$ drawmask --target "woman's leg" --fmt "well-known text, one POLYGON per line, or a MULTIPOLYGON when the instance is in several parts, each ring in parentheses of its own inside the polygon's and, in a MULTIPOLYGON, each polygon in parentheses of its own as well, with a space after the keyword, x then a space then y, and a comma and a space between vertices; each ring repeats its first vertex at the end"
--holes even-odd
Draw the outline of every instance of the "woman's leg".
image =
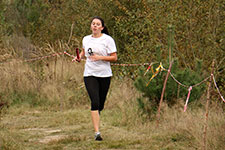
POLYGON ((100 118, 98 110, 94 111, 91 111, 92 122, 94 127, 95 133, 98 133, 99 132, 100 118))
POLYGON ((99 108, 99 100, 100 102, 99 93, 99 83, 96 77, 92 77, 93 76, 89 77, 84 77, 84 80, 87 91, 91 100, 91 115, 94 128, 95 132, 99 132, 100 117, 98 112, 99 108))
POLYGON ((99 87, 99 93, 100 99, 99 108, 99 112, 103 110, 104 109, 104 105, 106 100, 107 95, 110 85, 111 77, 108 77, 104 78, 100 78, 99 87))

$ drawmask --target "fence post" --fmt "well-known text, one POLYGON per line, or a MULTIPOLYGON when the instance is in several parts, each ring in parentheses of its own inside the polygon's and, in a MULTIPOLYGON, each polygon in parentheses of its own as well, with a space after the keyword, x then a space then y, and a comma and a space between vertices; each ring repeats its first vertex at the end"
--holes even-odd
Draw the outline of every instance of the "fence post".
POLYGON ((203 142, 204 140, 203 146, 203 150, 207 150, 207 134, 208 122, 209 104, 210 96, 211 84, 213 76, 214 70, 214 61, 213 59, 211 71, 211 75, 210 80, 208 84, 207 95, 206 104, 205 109, 206 107, 205 118, 204 133, 203 142))
POLYGON ((57 54, 55 57, 54 70, 54 77, 56 81, 57 79, 57 54))
POLYGON ((63 80, 63 76, 64 68, 64 55, 66 54, 63 54, 61 60, 61 80, 63 80))
POLYGON ((169 61, 169 65, 170 63, 169 68, 164 82, 163 89, 161 95, 160 101, 157 114, 157 128, 159 124, 160 115, 160 111, 163 99, 164 94, 166 87, 167 81, 172 67, 173 59, 173 53, 174 37, 174 27, 172 25, 168 25, 168 49, 169 61))
POLYGON ((165 79, 163 89, 161 95, 160 101, 158 109, 157 118, 157 128, 159 124, 160 115, 160 111, 163 99, 164 94, 166 87, 166 85, 168 78, 169 75, 172 67, 172 62, 170 62, 170 65, 165 79))

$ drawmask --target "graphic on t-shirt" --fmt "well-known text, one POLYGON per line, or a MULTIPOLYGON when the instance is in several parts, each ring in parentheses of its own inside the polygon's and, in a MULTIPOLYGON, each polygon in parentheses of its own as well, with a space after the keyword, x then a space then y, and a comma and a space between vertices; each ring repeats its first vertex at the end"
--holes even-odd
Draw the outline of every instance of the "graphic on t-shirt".
POLYGON ((93 55, 93 52, 91 48, 88 48, 88 52, 90 56, 93 55))

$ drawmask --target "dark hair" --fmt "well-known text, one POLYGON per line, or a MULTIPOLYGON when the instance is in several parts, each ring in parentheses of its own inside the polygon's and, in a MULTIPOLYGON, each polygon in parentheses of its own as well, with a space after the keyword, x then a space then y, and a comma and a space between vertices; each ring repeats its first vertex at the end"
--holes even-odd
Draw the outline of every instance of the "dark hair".
POLYGON ((97 19, 101 21, 102 25, 102 27, 104 27, 102 31, 101 32, 101 33, 105 33, 105 34, 109 35, 108 29, 107 28, 104 23, 104 21, 101 17, 97 16, 96 16, 92 18, 91 22, 95 19, 97 19))

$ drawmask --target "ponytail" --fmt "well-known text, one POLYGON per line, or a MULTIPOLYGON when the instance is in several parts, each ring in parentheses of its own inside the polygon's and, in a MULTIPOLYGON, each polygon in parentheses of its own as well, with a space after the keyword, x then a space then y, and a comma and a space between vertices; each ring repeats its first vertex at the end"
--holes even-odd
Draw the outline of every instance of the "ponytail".
POLYGON ((102 31, 102 33, 104 33, 108 35, 109 35, 109 34, 108 30, 106 26, 105 25, 102 31))
POLYGON ((104 21, 101 17, 97 16, 96 16, 92 18, 91 22, 95 19, 99 19, 101 21, 102 25, 102 27, 104 27, 102 31, 101 32, 101 33, 105 33, 105 34, 109 35, 108 29, 107 28, 104 23, 104 21))

